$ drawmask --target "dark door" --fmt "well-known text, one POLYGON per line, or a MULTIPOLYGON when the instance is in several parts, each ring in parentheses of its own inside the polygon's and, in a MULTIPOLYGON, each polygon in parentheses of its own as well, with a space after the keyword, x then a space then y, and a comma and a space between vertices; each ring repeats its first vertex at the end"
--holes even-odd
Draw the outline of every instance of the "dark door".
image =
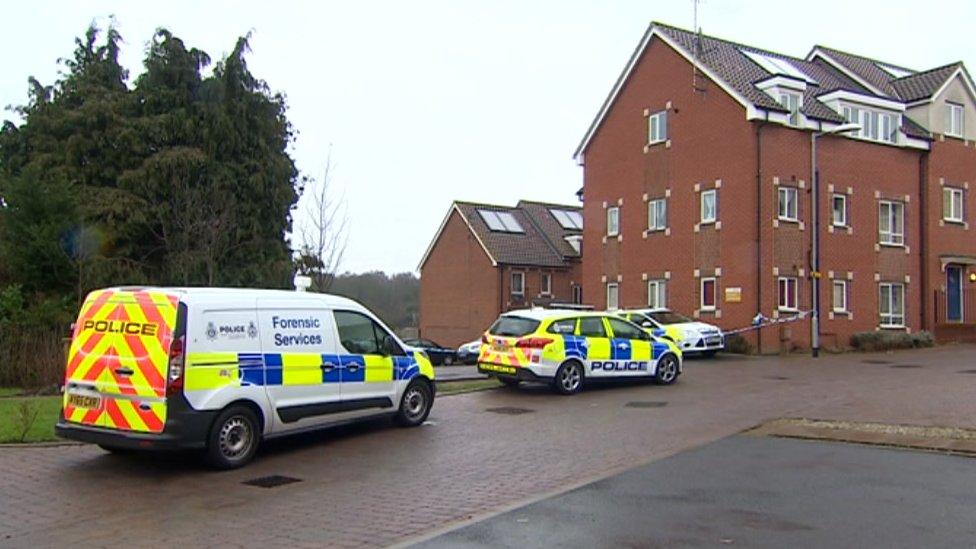
POLYGON ((960 322, 963 320, 962 303, 962 269, 957 266, 946 266, 946 289, 947 311, 947 321, 954 322, 960 322))

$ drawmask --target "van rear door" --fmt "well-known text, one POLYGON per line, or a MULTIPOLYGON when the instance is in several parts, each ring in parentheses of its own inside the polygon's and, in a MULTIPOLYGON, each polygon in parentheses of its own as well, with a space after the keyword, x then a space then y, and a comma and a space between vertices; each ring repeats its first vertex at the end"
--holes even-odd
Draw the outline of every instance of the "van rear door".
POLYGON ((174 294, 154 290, 128 289, 124 290, 110 289, 91 292, 84 302, 76 323, 67 362, 63 407, 64 417, 69 422, 128 431, 157 433, 162 431, 166 420, 166 381, 169 352, 176 326, 179 300, 174 294))

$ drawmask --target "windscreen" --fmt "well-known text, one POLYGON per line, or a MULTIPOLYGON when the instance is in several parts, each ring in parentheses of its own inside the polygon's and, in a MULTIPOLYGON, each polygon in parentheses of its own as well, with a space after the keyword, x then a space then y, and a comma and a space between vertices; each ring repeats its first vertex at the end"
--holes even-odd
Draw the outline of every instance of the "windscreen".
POLYGON ((693 322, 692 320, 678 313, 671 311, 662 311, 658 312, 647 313, 650 317, 659 323, 665 325, 682 323, 693 322))
POLYGON ((516 316, 502 316, 496 320, 494 324, 489 329, 489 333, 496 336, 519 337, 532 333, 538 328, 540 321, 516 316))

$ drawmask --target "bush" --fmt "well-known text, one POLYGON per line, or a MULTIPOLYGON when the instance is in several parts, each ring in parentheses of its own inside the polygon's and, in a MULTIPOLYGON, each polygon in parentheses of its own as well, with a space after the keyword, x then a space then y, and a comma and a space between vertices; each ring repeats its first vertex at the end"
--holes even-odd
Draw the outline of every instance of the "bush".
POLYGON ((877 331, 861 332, 852 335, 850 342, 854 349, 865 352, 929 347, 934 346, 934 338, 930 332, 924 331, 913 333, 877 331))
POLYGON ((56 330, 5 325, 0 325, 0 387, 20 387, 32 391, 58 384, 62 381, 66 360, 66 342, 62 334, 56 330))
POLYGON ((751 354, 753 351, 753 347, 741 334, 732 334, 725 337, 725 346, 724 351, 729 353, 738 354, 751 354))

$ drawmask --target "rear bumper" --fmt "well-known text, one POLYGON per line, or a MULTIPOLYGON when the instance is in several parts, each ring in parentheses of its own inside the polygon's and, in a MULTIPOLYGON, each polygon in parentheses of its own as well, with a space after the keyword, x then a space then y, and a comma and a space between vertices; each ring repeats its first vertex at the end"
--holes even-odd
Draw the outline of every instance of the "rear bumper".
POLYGON ((511 367, 511 371, 500 371, 497 367, 498 365, 479 363, 478 368, 479 373, 499 378, 510 379, 529 382, 548 382, 552 380, 552 377, 544 377, 537 374, 528 368, 520 367, 511 367))

